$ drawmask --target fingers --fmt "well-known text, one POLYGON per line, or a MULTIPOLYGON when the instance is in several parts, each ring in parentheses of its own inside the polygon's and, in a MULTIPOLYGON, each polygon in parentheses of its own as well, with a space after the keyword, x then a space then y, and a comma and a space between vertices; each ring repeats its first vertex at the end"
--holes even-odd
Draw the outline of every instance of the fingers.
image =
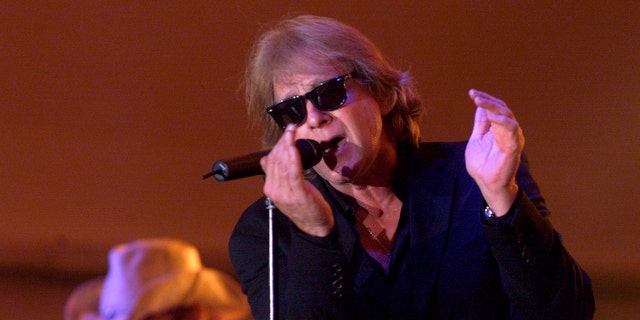
POLYGON ((472 88, 469 92, 469 96, 473 101, 476 106, 486 111, 484 112, 476 110, 476 123, 474 127, 474 132, 477 130, 482 131, 486 131, 491 124, 495 124, 503 126, 506 129, 515 129, 518 125, 514 115, 505 102, 486 93, 472 88))
POLYGON ((292 161, 296 159, 296 156, 298 156, 294 141, 295 141, 295 125, 290 124, 285 128, 284 132, 281 137, 277 143, 272 149, 270 153, 265 157, 263 159, 267 167, 274 165, 274 164, 292 161))
POLYGON ((488 119, 487 113, 486 109, 477 106, 474 119, 474 124, 471 136, 473 139, 474 137, 478 138, 482 137, 485 133, 489 131, 491 123, 488 119))
POLYGON ((283 134, 278 142, 267 156, 263 157, 260 162, 265 174, 265 188, 267 195, 276 190, 291 190, 299 187, 299 184, 303 182, 304 178, 302 173, 300 155, 295 145, 295 134, 296 132, 295 125, 288 125, 283 134))
POLYGON ((472 88, 469 92, 469 96, 477 107, 475 117, 473 130, 471 136, 472 139, 480 139, 482 140, 489 139, 494 141, 499 149, 508 153, 516 153, 521 150, 524 143, 524 138, 520 127, 513 113, 508 107, 505 102, 486 93, 472 88))
POLYGON ((507 106, 505 102, 486 93, 472 88, 469 92, 469 97, 475 102, 476 106, 481 107, 485 109, 490 113, 497 114, 505 116, 513 117, 513 113, 511 111, 507 106))
POLYGON ((282 147, 285 161, 283 161, 289 169, 294 169, 293 173, 302 170, 297 168, 301 166, 300 154, 295 145, 295 138, 296 128, 294 124, 290 124, 286 127, 281 140, 282 140, 282 144, 279 143, 280 147, 282 147))

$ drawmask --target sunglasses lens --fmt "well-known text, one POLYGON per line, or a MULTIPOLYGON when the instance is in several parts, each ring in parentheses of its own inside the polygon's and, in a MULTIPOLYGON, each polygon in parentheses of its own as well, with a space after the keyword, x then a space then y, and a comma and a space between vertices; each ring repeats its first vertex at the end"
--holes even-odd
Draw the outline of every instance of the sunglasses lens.
POLYGON ((284 128, 287 124, 292 123, 298 124, 304 121, 306 117, 306 108, 305 104, 306 102, 304 97, 297 97, 295 98, 289 99, 281 102, 271 107, 267 111, 272 117, 278 125, 284 128))
POLYGON ((345 103, 346 99, 346 90, 344 84, 345 79, 351 78, 352 74, 338 77, 325 82, 321 84, 303 96, 298 96, 287 99, 275 104, 267 109, 268 114, 273 118, 280 127, 285 128, 288 123, 300 124, 306 120, 306 100, 309 99, 317 109, 324 111, 332 111, 337 109, 345 103))
POLYGON ((343 105, 346 99, 346 91, 342 80, 334 79, 316 88, 312 93, 313 96, 311 98, 317 108, 324 111, 331 111, 336 109, 343 105))

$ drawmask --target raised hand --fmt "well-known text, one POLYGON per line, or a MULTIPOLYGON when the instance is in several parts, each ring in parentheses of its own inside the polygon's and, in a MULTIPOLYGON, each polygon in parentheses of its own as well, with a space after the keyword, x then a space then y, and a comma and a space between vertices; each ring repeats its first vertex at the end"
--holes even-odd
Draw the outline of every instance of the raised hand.
POLYGON ((516 171, 520 162, 520 156, 524 146, 524 137, 521 129, 513 113, 503 101, 483 92, 473 89, 469 91, 469 96, 477 106, 473 129, 465 153, 467 170, 479 186, 484 197, 491 209, 499 216, 504 215, 511 206, 517 195, 518 189, 515 179, 516 171))

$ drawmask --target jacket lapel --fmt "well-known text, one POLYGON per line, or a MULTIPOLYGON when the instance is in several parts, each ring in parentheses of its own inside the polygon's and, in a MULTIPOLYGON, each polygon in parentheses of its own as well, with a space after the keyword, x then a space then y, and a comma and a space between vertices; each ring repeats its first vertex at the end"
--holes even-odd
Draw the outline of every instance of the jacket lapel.
POLYGON ((407 285, 411 292, 410 296, 416 301, 409 302, 416 314, 424 314, 428 307, 430 298, 437 283, 440 264, 446 248, 450 223, 453 197, 457 183, 457 177, 454 171, 454 167, 446 157, 434 161, 433 165, 422 171, 414 172, 408 186, 409 199, 411 199, 407 204, 409 224, 411 249, 406 272, 412 273, 408 278, 413 282, 407 285))

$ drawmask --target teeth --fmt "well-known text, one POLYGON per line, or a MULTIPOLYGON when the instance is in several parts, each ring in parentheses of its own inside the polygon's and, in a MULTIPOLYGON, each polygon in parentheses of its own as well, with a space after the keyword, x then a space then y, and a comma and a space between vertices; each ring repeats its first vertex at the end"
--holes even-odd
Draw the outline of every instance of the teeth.
POLYGON ((324 153, 328 153, 334 151, 338 149, 338 144, 342 139, 338 137, 335 138, 322 144, 323 150, 324 153))

